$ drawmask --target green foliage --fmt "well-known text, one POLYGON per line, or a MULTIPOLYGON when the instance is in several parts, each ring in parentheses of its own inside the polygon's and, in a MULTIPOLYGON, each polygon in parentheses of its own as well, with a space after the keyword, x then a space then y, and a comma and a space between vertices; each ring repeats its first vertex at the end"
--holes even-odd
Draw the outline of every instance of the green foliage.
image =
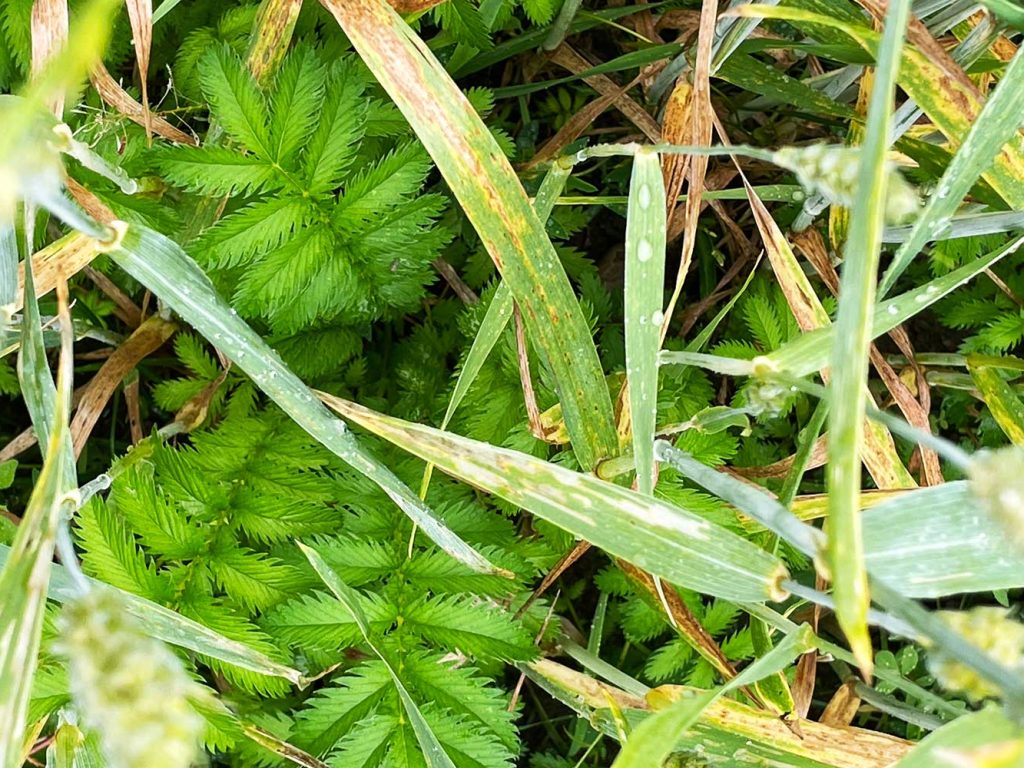
POLYGON ((362 346, 354 327, 409 310, 417 306, 435 275, 430 263, 450 236, 434 222, 444 209, 444 197, 420 193, 431 167, 424 150, 401 135, 395 136, 389 109, 371 95, 368 77, 357 61, 347 57, 327 65, 315 49, 302 46, 288 56, 267 93, 259 90, 236 53, 225 44, 208 49, 197 62, 198 80, 214 118, 236 146, 180 147, 159 152, 158 164, 171 182, 202 195, 230 195, 236 202, 217 224, 202 234, 195 251, 222 284, 233 285, 233 304, 244 317, 265 321, 283 355, 305 375, 323 373, 353 357, 362 346))
MULTIPOLYGON (((434 472, 424 501, 460 537, 513 578, 477 573, 437 549, 373 483, 329 454, 265 399, 255 381, 179 318, 174 340, 144 357, 110 398, 77 461, 81 483, 109 469, 114 484, 74 512, 72 538, 87 575, 177 612, 305 674, 302 686, 186 650, 174 651, 208 695, 193 704, 206 723, 203 739, 211 765, 278 768, 291 763, 266 745, 278 738, 334 766, 428 766, 403 689, 457 768, 602 768, 615 760, 615 740, 635 730, 641 712, 610 707, 620 688, 679 684, 713 689, 723 678, 668 620, 663 602, 592 548, 517 618, 531 591, 577 543, 572 535, 514 505, 434 472), (596 709, 583 689, 562 699, 592 717, 577 719, 520 671, 540 656, 605 678, 596 709), (296 544, 313 549, 356 595, 350 604, 329 593, 296 544), (588 648, 567 662, 570 640, 588 648), (365 635, 347 604, 369 621, 365 635)), ((246 67, 260 4, 199 0, 177 4, 155 24, 148 93, 153 110, 199 139, 197 146, 173 145, 102 102, 92 90, 64 112, 76 138, 141 184, 131 196, 74 159, 66 173, 126 221, 174 238, 200 262, 218 289, 296 373, 319 389, 411 422, 437 425, 500 279, 494 262, 422 146, 328 13, 317 4, 304 4, 279 67, 258 85, 246 67)), ((530 163, 544 143, 595 103, 594 81, 566 71, 541 52, 562 3, 552 0, 448 0, 408 19, 426 47, 452 74, 495 141, 488 154, 509 158, 530 198, 536 196, 545 165, 530 163)), ((819 21, 763 22, 768 33, 713 73, 714 109, 734 140, 760 148, 857 141, 855 77, 874 57, 819 21), (776 56, 769 48, 793 43, 801 56, 776 56)), ((699 220, 693 263, 662 348, 750 361, 802 337, 776 273, 764 262, 742 283, 760 238, 730 164, 714 158, 709 179, 717 207, 699 220), (696 349, 694 341, 722 307, 714 329, 696 349)), ((903 325, 927 368, 933 430, 969 449, 1003 446, 1007 439, 969 378, 962 355, 1003 355, 999 378, 1020 395, 1019 356, 1024 338, 1024 256, 1013 255, 903 325)), ((654 414, 658 433, 703 464, 780 493, 784 480, 758 470, 793 456, 804 445, 816 400, 788 389, 778 412, 745 415, 758 394, 748 380, 673 364, 660 368, 654 414), (736 415, 725 428, 704 429, 700 415, 736 415)), ((576 166, 545 225, 595 342, 613 403, 624 379, 622 244, 630 161, 613 154, 576 166)), ((688 53, 669 41, 692 17, 680 5, 604 7, 577 9, 568 41, 618 87, 645 72, 642 91, 625 91, 558 152, 570 158, 588 143, 643 141, 630 109, 648 110, 656 121, 688 53)), ((576 470, 579 462, 565 443, 539 438, 527 420, 522 365, 526 361, 537 408, 558 427, 556 375, 528 327, 524 347, 509 322, 449 424, 452 432, 576 470)), ((880 628, 874 636, 877 678, 853 724, 914 739, 970 708, 969 695, 1000 693, 957 659, 880 628)), ((90 267, 118 288, 71 276, 76 338, 76 386, 84 386, 134 330, 122 292, 148 316, 169 307, 101 254, 90 267)), ((813 560, 664 464, 654 494, 774 552, 806 588, 815 583, 813 560)), ((760 623, 738 605, 679 588, 685 605, 734 667, 743 670, 769 652, 760 623)), ((28 715, 47 739, 71 712, 67 662, 56 651, 55 604, 49 603, 28 715)), ((843 215, 835 209, 829 231, 793 192, 792 179, 756 162, 743 167, 788 238, 803 224, 818 228, 831 258, 842 251, 843 215)), ((1006 233, 938 241, 908 257, 897 290, 917 288, 1011 241, 1006 233)), ((31 62, 30 1, 0 0, 0 92, 15 91, 27 78, 31 62)), ((895 146, 920 165, 906 173, 926 194, 945 172, 959 137, 935 138, 944 124, 929 112, 895 146)), ((12 541, 41 461, 33 447, 0 464, 0 545, 12 541)), ((840 636, 825 612, 816 629, 823 641, 811 717, 851 673, 840 636)), ((11 354, 0 362, 0 451, 29 428, 11 354)), ((130 32, 122 9, 104 64, 133 98, 142 101, 130 32)), ((955 220, 1014 214, 983 176, 955 220)), ((376 441, 366 445, 411 488, 419 488, 424 465, 376 441)), ((852 3, 790 0, 778 12, 806 9, 863 27, 863 12, 852 3)), ((1003 61, 988 52, 966 69, 981 90, 1010 79, 1003 61)), ((674 755, 669 766, 754 761, 746 733, 725 756, 674 755)), ((1019 612, 1019 594, 1006 592, 949 597, 941 607, 972 609, 994 601, 1019 612)), ((945 9, 932 8, 920 18, 940 41, 970 34, 969 25, 935 26, 945 9)), ((63 231, 57 219, 38 214, 32 247, 50 245, 63 231)), ((827 491, 820 470, 809 470, 790 491, 809 495, 827 491)), ((608 463, 619 486, 634 481, 627 450, 608 463)), ((924 397, 917 369, 891 353, 900 378, 924 397)), ((42 298, 47 346, 56 342, 53 296, 42 298)), ((801 262, 820 302, 834 315, 829 289, 801 262)), ((795 598, 773 608, 799 622, 810 610, 795 598)), ((919 81, 901 84, 915 102, 935 107, 919 81)), ((913 442, 897 435, 900 455, 917 476, 913 442)), ((666 300, 682 241, 668 247, 666 300)), ((556 308, 540 304, 530 320, 556 324, 556 308)), ((894 412, 889 394, 872 378, 875 401, 894 412)), ((599 523, 612 531, 621 522, 612 509, 599 523)), ((963 469, 943 456, 946 481, 963 469)), ((87 4, 71 2, 72 27, 87 4)), ((87 732, 84 750, 96 750, 97 734, 87 732)), ((743 690, 733 703, 759 705, 743 690)), ((981 645, 1001 634, 980 628, 981 645)), ((716 731, 699 735, 714 752, 716 731)))

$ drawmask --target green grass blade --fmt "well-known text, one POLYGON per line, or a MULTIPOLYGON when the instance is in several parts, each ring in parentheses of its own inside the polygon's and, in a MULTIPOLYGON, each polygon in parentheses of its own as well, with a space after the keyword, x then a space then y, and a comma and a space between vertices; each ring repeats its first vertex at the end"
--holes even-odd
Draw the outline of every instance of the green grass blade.
POLYGON ((929 599, 957 594, 1024 587, 1024 556, 1006 536, 1001 524, 983 510, 965 482, 958 481, 905 493, 862 512, 865 558, 869 574, 881 580, 906 597, 929 599))
POLYGON ((707 707, 725 693, 774 675, 789 666, 795 658, 815 647, 813 634, 807 625, 801 625, 797 631, 788 635, 772 649, 745 668, 740 674, 719 688, 703 692, 695 696, 682 698, 644 720, 630 735, 611 768, 645 768, 662 765, 674 749, 684 732, 690 729, 707 707))
MULTIPOLYGON (((479 373, 512 316, 513 310, 513 296, 506 282, 502 282, 498 286, 460 371, 440 428, 446 429, 455 412, 479 373)), ((547 220, 572 170, 571 165, 555 162, 550 168, 543 181, 534 201, 534 208, 539 219, 543 222, 547 220)))
MULTIPOLYGON (((948 762, 948 758, 957 753, 968 753, 977 748, 999 745, 1005 749, 1012 741, 1017 740, 1018 758, 1022 753, 1020 743, 1021 735, 1019 725, 1013 722, 995 706, 982 711, 969 713, 946 725, 923 740, 892 768, 934 768, 948 762)), ((993 755, 995 762, 989 763, 994 766, 1001 765, 1008 766, 1016 764, 1012 762, 998 762, 1000 755, 998 751, 993 755)), ((980 768, 986 763, 972 763, 980 768)), ((1006 752, 1005 756, 1010 757, 1012 753, 1006 752)))
MULTIPOLYGON (((97 588, 114 589, 130 613, 146 627, 149 634, 165 642, 226 663, 264 675, 280 677, 300 685, 303 681, 301 671, 274 661, 262 653, 241 642, 230 639, 172 610, 146 599, 95 580, 90 580, 97 588)), ((70 574, 63 565, 53 564, 46 597, 59 603, 72 599, 79 594, 70 574)), ((12 548, 0 544, 0 568, 12 558, 12 548)))
MULTIPOLYGON (((877 338, 918 314, 1006 257, 1016 252, 1024 243, 1024 236, 994 251, 908 292, 876 304, 872 317, 872 337, 877 338)), ((796 376, 806 376, 828 364, 836 332, 835 327, 830 327, 804 334, 768 355, 778 368, 796 376)))
POLYGON ((971 377, 999 427, 1015 445, 1024 446, 1024 403, 1000 374, 996 367, 975 364, 969 360, 968 367, 971 377))
POLYGON ((529 336, 552 370, 567 427, 579 462, 586 469, 592 468, 598 460, 618 454, 610 398, 591 333, 559 259, 512 168, 477 114, 430 50, 383 0, 325 0, 324 6, 335 16, 351 43, 412 126, 471 221, 521 309, 529 336))
POLYGON ((883 277, 879 290, 882 295, 887 293, 912 260, 935 234, 936 229, 944 226, 978 178, 990 165, 1003 146, 1019 134, 1020 115, 1024 110, 1024 51, 1018 51, 994 90, 987 100, 980 114, 944 173, 928 203, 915 223, 908 240, 901 246, 883 277))
POLYGON ((45 462, 30 498, 7 560, 0 575, 0 593, 4 596, 0 606, 0 626, 3 630, 0 640, 0 767, 15 768, 21 765, 21 747, 41 633, 47 586, 58 518, 68 505, 68 500, 62 490, 66 481, 63 475, 64 464, 60 459, 62 444, 70 440, 66 425, 66 412, 57 412, 65 425, 54 433, 49 446, 49 460, 45 462))
MULTIPOLYGON (((871 577, 880 579, 906 597, 933 598, 962 593, 1024 587, 1024 556, 1005 536, 1000 524, 983 511, 964 482, 952 482, 898 494, 888 500, 861 511, 866 569, 871 577)), ((807 524, 765 492, 704 465, 663 440, 656 443, 656 456, 691 480, 735 507, 743 514, 779 536, 795 548, 813 557, 822 549, 821 531, 807 524)))
POLYGON ((803 553, 812 557, 819 557, 824 546, 821 531, 803 522, 768 493, 701 463, 685 452, 676 448, 666 441, 659 440, 655 446, 655 454, 659 461, 663 461, 697 484, 733 505, 803 553))
POLYGON ((309 434, 344 461, 379 485, 431 540, 457 560, 479 572, 501 572, 447 527, 420 499, 385 466, 362 447, 343 422, 332 416, 313 394, 284 364, 279 357, 229 306, 216 292, 207 277, 194 261, 173 241, 145 227, 133 226, 126 231, 119 245, 111 250, 110 255, 119 266, 152 291, 248 374, 259 387, 309 434))
POLYGON ((739 536, 685 509, 527 455, 384 415, 321 392, 324 402, 347 418, 457 478, 492 493, 663 579, 696 591, 738 601, 776 599, 782 596, 777 584, 787 576, 784 564, 777 558, 739 536))
POLYGON ((370 638, 369 623, 360 605, 358 593, 342 581, 338 575, 316 551, 300 542, 298 545, 324 583, 349 612, 353 617, 367 644, 386 666, 392 679, 421 749, 428 768, 455 768, 455 764, 447 753, 405 686, 389 659, 377 649, 370 638))
POLYGON ((896 0, 889 4, 875 75, 859 169, 858 183, 845 253, 836 326, 837 341, 832 352, 832 401, 843 403, 843 407, 829 409, 830 460, 827 469, 829 495, 828 516, 828 550, 837 618, 863 671, 869 675, 874 661, 867 625, 867 614, 870 603, 860 524, 861 452, 864 440, 865 393, 871 337, 871 319, 885 218, 887 175, 886 157, 893 102, 905 31, 910 17, 909 0, 896 0))
MULTIPOLYGON (((968 89, 951 77, 922 51, 907 45, 903 50, 899 70, 899 85, 918 105, 944 135, 957 146, 965 140, 983 108, 975 91, 968 89)), ((853 38, 868 52, 880 57, 880 35, 868 27, 853 23, 837 14, 833 16, 794 7, 778 6, 748 5, 736 10, 737 15, 777 19, 839 30, 853 38)), ((1017 135, 998 152, 993 163, 982 174, 996 192, 1014 209, 1024 208, 1024 181, 1019 170, 1024 162, 1024 137, 1017 135)))
POLYGON ((0 221, 0 333, 7 327, 14 312, 18 297, 18 267, 19 257, 16 232, 13 219, 0 221))
POLYGON ((68 424, 73 371, 69 315, 62 310, 60 320, 63 327, 58 381, 55 386, 48 366, 32 276, 31 263, 26 261, 21 352, 18 359, 18 370, 22 393, 41 444, 45 446, 43 468, 36 482, 11 547, 11 553, 0 572, 0 629, 0 768, 14 768, 21 764, 21 746, 41 634, 46 595, 60 516, 73 511, 75 496, 67 492, 75 485, 75 470, 68 424))
POLYGON ((1013 0, 981 0, 982 4, 985 6, 998 17, 1018 29, 1024 29, 1024 9, 1018 3, 1013 0))
POLYGON ((626 230, 624 325, 625 329, 626 367, 634 462, 639 493, 646 495, 653 494, 655 471, 653 449, 656 426, 658 383, 658 354, 663 316, 666 225, 665 191, 659 154, 642 149, 634 156, 627 217, 626 230))
MULTIPOLYGON (((64 330, 58 389, 53 382, 46 360, 30 264, 26 264, 25 305, 19 371, 24 397, 38 435, 45 445, 43 468, 37 480, 0 575, 0 592, 4 597, 0 607, 0 767, 11 768, 20 765, 23 734, 40 640, 47 588, 60 515, 73 506, 73 499, 65 491, 75 476, 65 477, 67 470, 74 472, 74 466, 65 460, 69 454, 68 409, 70 404, 71 364, 70 334, 64 330)), ((65 312, 61 321, 69 322, 65 312)))

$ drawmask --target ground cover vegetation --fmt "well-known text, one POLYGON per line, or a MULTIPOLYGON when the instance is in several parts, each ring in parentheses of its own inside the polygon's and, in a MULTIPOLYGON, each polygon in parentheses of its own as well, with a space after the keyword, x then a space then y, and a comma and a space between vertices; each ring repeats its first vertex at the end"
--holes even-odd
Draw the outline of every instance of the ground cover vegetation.
POLYGON ((162 0, 0 0, 0 765, 66 767, 548 768, 766 765, 823 768, 1024 766, 1024 379, 1024 136, 1024 12, 1011 0, 672 0, 594 4, 573 0, 162 0))

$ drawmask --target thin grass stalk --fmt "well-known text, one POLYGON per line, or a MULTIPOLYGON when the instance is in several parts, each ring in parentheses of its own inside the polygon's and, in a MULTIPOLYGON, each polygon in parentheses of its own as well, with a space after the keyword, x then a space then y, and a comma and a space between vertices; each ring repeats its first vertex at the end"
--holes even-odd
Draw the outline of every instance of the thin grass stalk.
POLYGON ((392 680, 421 750, 428 768, 456 768, 455 764, 447 753, 405 686, 397 670, 387 657, 378 649, 371 639, 369 622, 360 604, 359 594, 345 583, 316 550, 301 543, 297 543, 322 581, 352 616, 367 645, 386 667, 392 680))
MULTIPOLYGON (((498 285, 459 373, 440 426, 442 430, 446 430, 455 413, 504 331, 513 314, 514 302, 511 290, 506 282, 502 281, 498 285)), ((551 164, 535 197, 533 207, 542 223, 547 221, 572 171, 572 164, 559 160, 551 164)), ((433 464, 428 463, 424 470, 420 493, 421 498, 425 498, 433 470, 433 464)))

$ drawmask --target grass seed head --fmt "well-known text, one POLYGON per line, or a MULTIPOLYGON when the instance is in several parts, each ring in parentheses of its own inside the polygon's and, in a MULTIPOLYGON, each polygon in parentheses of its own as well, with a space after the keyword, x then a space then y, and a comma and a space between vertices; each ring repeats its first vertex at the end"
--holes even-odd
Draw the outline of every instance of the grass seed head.
MULTIPOLYGON (((965 611, 942 611, 938 614, 948 625, 971 643, 1011 670, 1019 672, 1024 671, 1024 625, 1008 617, 1008 612, 1000 607, 981 606, 965 611)), ((993 683, 980 675, 974 670, 942 653, 940 649, 932 648, 929 655, 927 667, 941 685, 952 691, 960 692, 975 701, 998 696, 1001 690, 993 683)))
POLYGON ((970 489, 975 498, 992 518, 1001 525, 1012 542, 1020 549, 1024 549, 1024 450, 1016 446, 1010 446, 994 451, 980 452, 973 458, 969 472, 970 489))
MULTIPOLYGON (((815 144, 805 147, 786 147, 775 152, 774 157, 776 164, 793 172, 801 184, 810 192, 821 194, 833 204, 848 207, 853 206, 857 195, 860 160, 859 148, 824 144, 815 144)), ((886 186, 885 219, 888 224, 905 223, 919 212, 921 205, 920 199, 915 189, 892 163, 886 163, 888 177, 886 186)))
POLYGON ((140 624, 128 614, 121 600, 108 589, 94 589, 64 606, 60 622, 61 636, 59 650, 69 658, 69 681, 73 699, 84 724, 99 735, 104 754, 111 768, 187 768, 196 760, 203 721, 189 701, 201 695, 201 690, 187 675, 177 657, 161 642, 145 634, 140 624))

